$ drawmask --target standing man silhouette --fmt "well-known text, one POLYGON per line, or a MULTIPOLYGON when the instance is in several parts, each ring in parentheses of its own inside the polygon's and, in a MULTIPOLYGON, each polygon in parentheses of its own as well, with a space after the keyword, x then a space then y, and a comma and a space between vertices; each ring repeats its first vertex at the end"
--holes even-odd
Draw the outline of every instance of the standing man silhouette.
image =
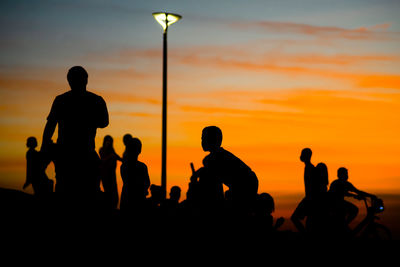
POLYGON ((105 101, 99 96, 86 90, 88 79, 88 74, 84 68, 80 66, 74 66, 68 71, 67 78, 71 90, 56 97, 52 105, 43 134, 42 151, 48 149, 57 124, 58 126, 57 151, 55 168, 56 174, 56 192, 65 197, 70 201, 77 201, 92 200, 95 195, 100 191, 100 181, 99 174, 100 160, 98 155, 95 150, 95 138, 97 128, 105 128, 109 123, 108 113, 105 101))

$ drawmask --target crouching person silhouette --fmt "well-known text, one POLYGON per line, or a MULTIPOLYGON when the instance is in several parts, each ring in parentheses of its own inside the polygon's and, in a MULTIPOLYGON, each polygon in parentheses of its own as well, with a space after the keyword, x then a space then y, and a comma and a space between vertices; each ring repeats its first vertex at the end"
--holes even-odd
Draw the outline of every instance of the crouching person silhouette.
POLYGON ((213 126, 208 126, 203 129, 202 134, 202 146, 203 150, 210 153, 203 160, 203 167, 196 171, 192 177, 193 178, 200 177, 200 182, 208 185, 207 187, 217 193, 218 198, 224 199, 222 187, 222 183, 229 187, 231 194, 233 212, 237 215, 248 215, 252 209, 257 197, 258 185, 258 179, 255 173, 240 159, 230 152, 221 147, 223 137, 220 128, 213 126))
POLYGON ((71 90, 56 97, 52 105, 51 110, 47 118, 47 122, 44 130, 41 151, 47 151, 52 141, 52 137, 58 124, 57 154, 55 163, 56 181, 56 186, 55 191, 65 205, 69 207, 82 208, 86 208, 88 204, 95 204, 95 201, 100 191, 100 159, 95 150, 95 138, 97 128, 103 128, 107 126, 109 122, 107 107, 103 98, 93 93, 86 90, 88 79, 88 75, 85 69, 79 66, 75 66, 68 71, 67 78, 71 90))

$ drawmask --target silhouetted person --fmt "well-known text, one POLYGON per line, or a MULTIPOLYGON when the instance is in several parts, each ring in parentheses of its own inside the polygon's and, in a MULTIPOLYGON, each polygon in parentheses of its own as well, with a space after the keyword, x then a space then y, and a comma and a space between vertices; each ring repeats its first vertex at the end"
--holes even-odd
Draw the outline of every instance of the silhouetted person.
POLYGON ((42 151, 47 150, 56 127, 58 124, 57 154, 55 167, 56 175, 56 192, 77 204, 82 201, 93 201, 100 191, 100 179, 99 175, 100 159, 95 150, 95 138, 97 128, 103 128, 107 126, 109 122, 107 107, 103 98, 93 93, 86 91, 88 80, 88 75, 85 69, 79 66, 75 66, 68 71, 67 78, 71 90, 56 97, 51 108, 43 134, 42 151))
POLYGON ((179 205, 179 201, 181 196, 181 188, 178 186, 174 186, 172 187, 171 187, 169 195, 170 196, 168 200, 169 204, 173 206, 175 206, 179 205))
POLYGON ((46 173, 46 167, 50 164, 50 160, 46 158, 44 154, 36 150, 37 145, 37 141, 35 137, 29 137, 26 144, 29 149, 26 154, 26 181, 22 188, 24 189, 30 185, 32 185, 33 191, 35 196, 42 198, 48 196, 53 192, 53 181, 49 179, 46 173))
POLYGON ((316 176, 318 180, 317 184, 318 188, 315 190, 317 195, 320 195, 325 193, 328 191, 329 179, 328 174, 328 170, 326 164, 321 162, 316 165, 316 170, 315 168, 316 174, 316 176))
POLYGON ((148 191, 150 184, 150 180, 147 167, 144 163, 138 161, 138 157, 142 149, 142 145, 141 141, 137 138, 131 138, 126 144, 126 149, 124 155, 123 162, 120 168, 121 173, 121 177, 123 181, 123 185, 122 189, 121 198, 120 209, 126 213, 124 214, 129 214, 133 212, 142 212, 146 201, 146 196, 148 195, 148 191))
POLYGON ((274 231, 278 230, 278 228, 285 222, 283 217, 278 218, 274 225, 274 219, 272 214, 275 210, 275 205, 273 197, 267 193, 260 193, 257 197, 255 208, 255 218, 257 225, 257 229, 266 234, 270 234, 274 231))
POLYGON ((256 200, 258 188, 258 179, 255 173, 241 160, 233 154, 221 147, 222 141, 222 132, 217 126, 208 126, 203 129, 202 134, 202 147, 204 151, 211 152, 203 160, 203 167, 196 171, 192 178, 200 177, 200 182, 206 185, 210 194, 214 194, 216 199, 222 199, 224 198, 222 186, 221 182, 230 188, 233 207, 238 214, 245 215, 249 213, 256 200))
POLYGON ((123 153, 123 158, 125 157, 126 149, 127 148, 129 143, 133 138, 131 134, 128 133, 124 135, 123 138, 123 142, 125 146, 125 151, 123 153))
POLYGON ((181 197, 181 188, 178 186, 172 186, 170 190, 169 197, 170 198, 166 199, 162 202, 162 208, 164 213, 168 216, 174 218, 180 216, 180 203, 179 201, 181 197))
POLYGON ((101 181, 103 186, 106 199, 107 203, 109 203, 110 208, 116 209, 118 204, 119 199, 118 192, 116 174, 117 160, 122 161, 119 155, 115 152, 113 145, 113 139, 110 135, 106 135, 103 140, 103 146, 99 149, 99 153, 101 161, 101 181))
POLYGON ((150 197, 146 199, 146 210, 147 214, 150 218, 151 219, 159 219, 161 215, 163 202, 163 195, 162 191, 161 186, 153 184, 151 184, 150 189, 150 193, 151 193, 150 197))
POLYGON ((330 186, 329 192, 332 199, 335 211, 337 216, 339 216, 339 220, 344 223, 343 227, 347 227, 353 220, 357 216, 358 212, 358 208, 353 204, 345 200, 345 197, 353 197, 357 199, 361 199, 367 197, 376 198, 376 196, 367 193, 359 190, 352 185, 348 180, 348 171, 345 167, 340 167, 337 172, 338 179, 332 182, 330 186))
POLYGON ((316 178, 316 173, 315 168, 311 161, 312 152, 310 148, 304 148, 301 153, 300 159, 305 165, 304 174, 305 196, 302 200, 298 205, 291 217, 292 221, 296 227, 300 232, 305 232, 306 228, 304 226, 301 221, 307 216, 311 214, 312 207, 316 192, 318 192, 318 178, 316 178))
POLYGON ((327 193, 328 189, 329 180, 328 173, 328 169, 325 163, 321 162, 316 165, 315 170, 315 182, 312 184, 315 188, 313 195, 312 202, 312 207, 308 216, 308 223, 313 227, 313 231, 316 235, 328 233, 330 231, 329 226, 329 215, 331 202, 327 193))

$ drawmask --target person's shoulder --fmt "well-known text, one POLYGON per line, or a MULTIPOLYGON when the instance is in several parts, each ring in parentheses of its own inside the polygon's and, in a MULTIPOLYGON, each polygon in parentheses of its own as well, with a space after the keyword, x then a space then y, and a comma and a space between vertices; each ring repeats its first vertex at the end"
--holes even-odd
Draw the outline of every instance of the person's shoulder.
POLYGON ((102 107, 106 105, 106 103, 102 96, 98 95, 95 93, 88 91, 86 91, 86 97, 87 101, 88 101, 93 104, 99 107, 102 107))
POLYGON ((71 97, 71 91, 66 91, 68 92, 65 92, 56 96, 54 100, 54 102, 61 102, 66 100, 64 99, 67 99, 71 97))
POLYGON ((219 157, 230 158, 237 158, 233 153, 227 150, 222 147, 220 147, 215 153, 215 155, 219 157))
POLYGON ((332 181, 331 186, 334 186, 338 184, 339 182, 340 184, 340 180, 339 179, 335 179, 337 180, 332 181))
POLYGON ((213 157, 214 156, 210 153, 204 157, 203 160, 207 160, 206 161, 213 157))
POLYGON ((138 167, 143 169, 147 169, 147 165, 144 163, 140 161, 137 161, 137 165, 138 167))
POLYGON ((26 157, 29 158, 37 158, 40 154, 40 152, 36 150, 33 150, 29 149, 26 153, 26 157))
POLYGON ((330 185, 330 190, 335 190, 342 187, 342 185, 343 185, 341 180, 337 179, 333 181, 332 182, 330 185))
POLYGON ((355 188, 353 184, 351 182, 347 181, 345 181, 344 184, 347 188, 355 188))
POLYGON ((95 93, 90 91, 86 91, 86 96, 89 98, 94 99, 100 101, 104 101, 103 97, 102 97, 99 95, 95 93))

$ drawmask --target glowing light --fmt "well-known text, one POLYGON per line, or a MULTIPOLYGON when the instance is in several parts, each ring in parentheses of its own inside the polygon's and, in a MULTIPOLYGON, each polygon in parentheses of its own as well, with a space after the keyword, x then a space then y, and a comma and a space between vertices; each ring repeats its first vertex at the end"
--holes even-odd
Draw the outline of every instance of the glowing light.
POLYGON ((156 20, 162 27, 164 31, 166 31, 168 27, 176 22, 182 18, 183 17, 177 14, 168 13, 160 12, 156 12, 152 14, 153 16, 156 20))

